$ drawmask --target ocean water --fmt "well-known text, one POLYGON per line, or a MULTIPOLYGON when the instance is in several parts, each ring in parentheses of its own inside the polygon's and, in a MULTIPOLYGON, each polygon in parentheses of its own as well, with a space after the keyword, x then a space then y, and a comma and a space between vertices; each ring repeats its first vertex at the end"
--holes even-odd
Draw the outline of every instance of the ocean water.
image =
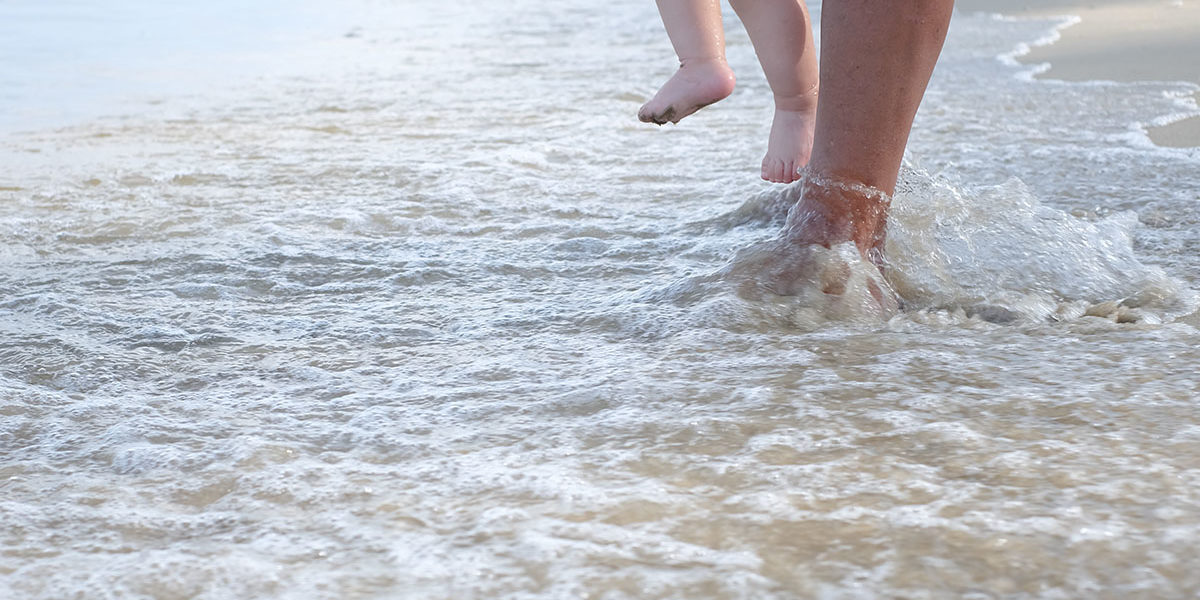
POLYGON ((203 4, 0 1, 0 528, 0 597, 21 599, 692 598, 1190 598, 1200 593, 1200 313, 1200 150, 1154 148, 1141 128, 1183 110, 1194 85, 1041 82, 1012 57, 1067 20, 1020 21, 960 12, 917 122, 889 230, 887 285, 900 296, 895 308, 865 302, 862 266, 842 247, 779 258, 772 240, 797 190, 756 180, 771 115, 770 97, 740 23, 727 14, 729 57, 740 79, 735 95, 671 128, 638 123, 635 110, 675 68, 652 2, 340 0, 203 4), (782 295, 776 276, 789 265, 818 265, 805 273, 782 295), (839 295, 813 286, 838 268, 852 283, 839 295))

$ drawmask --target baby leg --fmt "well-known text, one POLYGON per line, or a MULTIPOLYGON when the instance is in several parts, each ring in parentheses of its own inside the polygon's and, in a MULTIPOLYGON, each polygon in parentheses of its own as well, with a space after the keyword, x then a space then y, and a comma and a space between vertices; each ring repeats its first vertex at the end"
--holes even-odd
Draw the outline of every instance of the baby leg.
POLYGON ((732 93, 735 83, 734 74, 725 60, 724 39, 719 0, 657 0, 658 9, 680 64, 680 68, 639 111, 638 116, 641 121, 662 124, 669 122, 675 123, 703 107, 723 99, 732 93))
POLYGON ((812 151, 819 83, 818 67, 809 14, 803 0, 731 0, 732 5, 746 28, 774 96, 775 112, 766 155, 762 162, 762 178, 772 182, 789 183, 798 179, 798 170, 807 164, 812 151))

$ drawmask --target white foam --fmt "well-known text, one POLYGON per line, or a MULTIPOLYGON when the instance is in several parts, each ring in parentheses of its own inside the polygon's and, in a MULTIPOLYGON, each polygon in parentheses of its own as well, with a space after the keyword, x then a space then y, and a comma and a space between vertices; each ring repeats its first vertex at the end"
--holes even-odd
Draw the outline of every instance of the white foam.
POLYGON ((1078 313, 1076 303, 1099 305, 1108 302, 1170 318, 1195 310, 1197 294, 1159 268, 1142 262, 1133 249, 1132 234, 1138 222, 1135 213, 1118 213, 1097 221, 1087 221, 1042 204, 1019 180, 982 190, 961 190, 921 172, 907 171, 895 197, 888 234, 889 279, 910 308, 962 308, 984 313, 991 306, 996 319, 1016 315, 1035 320, 1061 320, 1078 313))
MULTIPOLYGON (((1040 63, 1032 65, 1028 65, 1019 61, 1020 57, 1028 55, 1034 48, 1054 44, 1061 39, 1062 31, 1081 22, 1082 18, 1072 15, 1065 15, 1046 19, 1054 23, 1051 29, 1041 37, 1029 42, 1021 42, 1015 45, 1012 50, 997 55, 997 60, 1008 66, 1022 68, 1015 76, 1025 81, 1032 81, 1039 75, 1050 69, 1050 63, 1040 63)), ((997 20, 1028 20, 998 14, 993 16, 997 20)))

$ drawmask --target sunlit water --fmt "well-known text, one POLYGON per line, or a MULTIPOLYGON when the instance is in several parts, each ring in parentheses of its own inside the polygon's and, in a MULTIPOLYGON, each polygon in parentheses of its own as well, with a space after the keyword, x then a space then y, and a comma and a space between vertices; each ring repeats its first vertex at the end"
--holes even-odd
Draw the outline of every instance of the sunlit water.
MULTIPOLYGON (((772 107, 747 38, 731 16, 728 54, 741 79, 736 95, 675 127, 655 128, 633 118, 639 104, 674 67, 652 2, 265 2, 249 8, 221 0, 186 9, 128 0, 110 6, 0 2, 0 124, 0 598, 100 598, 1188 598, 1200 593, 1200 337, 1195 290, 1200 287, 1200 151, 1153 148, 1138 125, 1179 111, 1187 84, 1066 84, 1030 80, 1030 68, 997 58, 1052 32, 1055 23, 959 14, 915 129, 889 235, 889 282, 903 304, 893 315, 863 304, 860 286, 833 297, 809 286, 782 297, 760 264, 796 191, 756 181, 772 107)), ((819 259, 866 276, 835 247, 819 259)))

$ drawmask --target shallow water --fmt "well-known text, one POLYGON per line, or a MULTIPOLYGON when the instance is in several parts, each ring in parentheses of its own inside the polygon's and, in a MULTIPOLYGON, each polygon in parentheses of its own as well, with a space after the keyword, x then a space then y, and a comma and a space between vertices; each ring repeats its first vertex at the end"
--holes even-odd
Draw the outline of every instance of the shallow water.
POLYGON ((1200 414, 1198 152, 1151 147, 1138 125, 1175 112, 1187 84, 1069 84, 1035 81, 1003 55, 1052 31, 1054 24, 959 14, 917 125, 889 236, 890 276, 903 307, 882 316, 854 297, 779 296, 754 266, 796 191, 755 181, 769 126, 770 100, 743 32, 728 18, 738 93, 675 127, 652 128, 632 115, 674 65, 652 3, 480 1, 470 11, 426 2, 260 3, 217 33, 205 25, 236 9, 220 1, 171 13, 150 3, 0 5, 7 95, 0 97, 0 233, 0 596, 24 598, 1184 598, 1200 593, 1200 414), (97 22, 116 31, 150 30, 148 37, 67 35, 97 22), (30 39, 72 39, 39 52, 30 39))

